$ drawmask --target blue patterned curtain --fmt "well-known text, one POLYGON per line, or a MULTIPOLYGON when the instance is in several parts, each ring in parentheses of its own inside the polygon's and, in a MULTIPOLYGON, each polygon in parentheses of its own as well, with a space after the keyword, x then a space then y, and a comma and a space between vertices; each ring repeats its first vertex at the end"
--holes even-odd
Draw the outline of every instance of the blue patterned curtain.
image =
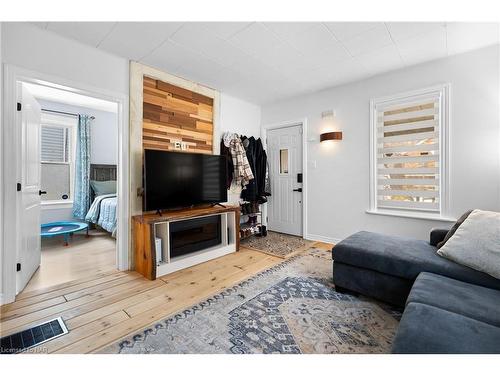
POLYGON ((91 149, 90 126, 91 120, 90 116, 80 114, 79 119, 77 134, 75 169, 75 175, 73 213, 74 218, 84 219, 90 207, 90 157, 91 149))

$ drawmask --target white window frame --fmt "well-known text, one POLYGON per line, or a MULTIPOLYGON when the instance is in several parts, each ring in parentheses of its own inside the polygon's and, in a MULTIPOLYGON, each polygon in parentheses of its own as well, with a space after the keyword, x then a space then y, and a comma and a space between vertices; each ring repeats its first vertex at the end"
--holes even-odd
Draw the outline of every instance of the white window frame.
POLYGON ((41 126, 58 127, 70 130, 71 135, 69 139, 70 145, 68 162, 47 162, 41 160, 41 164, 70 164, 70 187, 69 198, 65 200, 61 199, 57 200, 41 200, 42 209, 47 208, 51 208, 55 206, 60 207, 62 206, 67 207, 72 207, 74 194, 74 180, 75 172, 76 150, 78 122, 78 118, 75 116, 45 112, 42 111, 41 118, 41 126))
POLYGON ((450 111, 450 84, 440 84, 440 85, 373 99, 370 102, 370 187, 369 208, 366 212, 372 214, 415 218, 448 221, 455 221, 454 218, 449 217, 449 175, 450 150, 449 135, 450 111), (439 189, 439 212, 428 212, 420 210, 395 208, 377 208, 377 107, 388 103, 395 104, 399 102, 411 102, 414 97, 424 95, 438 95, 440 104, 439 121, 439 174, 440 178, 439 189))

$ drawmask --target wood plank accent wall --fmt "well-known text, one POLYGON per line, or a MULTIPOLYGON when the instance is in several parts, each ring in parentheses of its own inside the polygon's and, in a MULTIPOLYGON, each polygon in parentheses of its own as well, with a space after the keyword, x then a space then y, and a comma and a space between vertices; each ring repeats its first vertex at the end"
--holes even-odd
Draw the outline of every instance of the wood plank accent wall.
POLYGON ((149 149, 192 152, 209 154, 213 154, 213 138, 214 134, 213 123, 213 112, 214 102, 212 98, 200 94, 144 75, 143 80, 143 149, 149 149), (189 147, 185 150, 175 149, 175 142, 184 142, 189 147))

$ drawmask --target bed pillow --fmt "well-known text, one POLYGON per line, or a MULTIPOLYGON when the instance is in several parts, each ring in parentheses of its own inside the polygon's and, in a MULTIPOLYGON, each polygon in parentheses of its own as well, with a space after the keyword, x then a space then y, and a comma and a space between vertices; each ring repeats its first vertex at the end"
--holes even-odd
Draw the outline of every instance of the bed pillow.
POLYGON ((496 278, 500 279, 500 213, 491 211, 473 210, 470 214, 451 237, 437 252, 441 256, 458 263, 488 274, 496 278))
POLYGON ((110 194, 116 194, 116 180, 100 181, 90 180, 90 184, 94 192, 97 196, 101 195, 110 194))
POLYGON ((440 249, 453 235, 462 223, 465 221, 472 211, 471 209, 463 214, 451 228, 448 232, 443 240, 437 244, 437 248, 440 249))

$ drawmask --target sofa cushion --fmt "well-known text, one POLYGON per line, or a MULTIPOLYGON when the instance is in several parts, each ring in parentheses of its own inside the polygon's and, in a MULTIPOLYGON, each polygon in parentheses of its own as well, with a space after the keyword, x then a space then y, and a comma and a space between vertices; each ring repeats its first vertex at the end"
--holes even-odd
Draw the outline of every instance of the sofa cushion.
POLYGON ((459 281, 442 276, 429 273, 421 273, 417 278, 412 288, 407 300, 407 304, 415 302, 429 305, 475 319, 490 324, 500 327, 500 290, 486 288, 472 284, 459 281))
POLYGON ((392 353, 407 354, 439 353, 460 354, 485 354, 500 353, 500 328, 451 312, 427 305, 411 302, 406 308, 397 331, 392 348, 392 353))
POLYGON ((413 280, 422 272, 430 272, 492 288, 500 289, 500 280, 486 274, 456 263, 437 255, 436 248, 432 246, 426 241, 362 231, 350 236, 336 245, 333 250, 334 261, 350 265, 373 270, 391 275, 413 280))
POLYGON ((443 240, 436 244, 438 249, 442 247, 453 235, 464 221, 465 221, 472 211, 473 210, 469 210, 464 213, 450 229, 447 233, 443 240))
POLYGON ((500 212, 474 210, 460 226, 451 238, 447 241, 445 245, 438 250, 438 255, 442 256, 450 260, 488 274, 499 279, 500 279, 500 212))

